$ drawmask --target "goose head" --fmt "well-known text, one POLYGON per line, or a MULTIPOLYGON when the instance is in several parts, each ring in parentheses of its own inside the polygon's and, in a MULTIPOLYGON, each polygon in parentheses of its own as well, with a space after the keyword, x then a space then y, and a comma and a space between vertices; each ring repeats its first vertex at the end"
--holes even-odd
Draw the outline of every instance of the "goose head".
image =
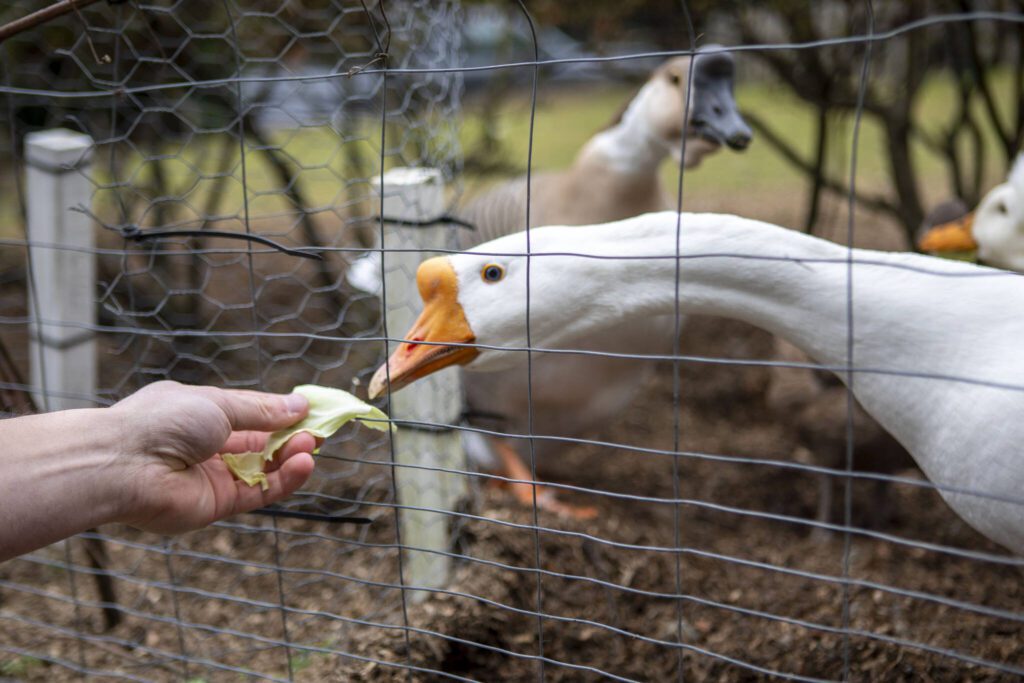
POLYGON ((703 48, 693 59, 691 75, 691 57, 678 57, 669 60, 656 69, 643 89, 639 98, 652 134, 678 164, 681 158, 684 114, 689 106, 689 116, 684 126, 687 139, 685 167, 690 168, 699 164, 703 157, 725 145, 735 150, 745 150, 752 138, 752 132, 738 111, 733 94, 735 64, 731 53, 722 50, 721 46, 712 45, 703 48), (689 104, 687 100, 687 84, 692 82, 692 87, 689 104))
POLYGON ((919 240, 919 246, 922 250, 932 252, 960 252, 977 250, 978 259, 988 265, 1009 270, 1024 271, 1024 154, 1017 158, 1006 182, 992 189, 983 199, 974 212, 956 220, 938 225, 925 232, 919 240))
MULTIPOLYGON (((616 271, 595 277, 595 259, 571 255, 579 252, 578 227, 546 227, 531 230, 532 257, 527 259, 526 233, 511 234, 462 253, 429 259, 420 264, 415 279, 425 308, 386 363, 375 372, 368 389, 371 399, 382 395, 390 384, 392 391, 446 367, 471 364, 473 370, 498 371, 526 364, 525 348, 553 348, 613 326, 619 318, 617 296, 613 296, 616 278, 643 279, 642 266, 634 259, 628 273, 616 271), (560 299, 567 282, 572 282, 572 298, 587 302, 584 311, 560 299), (530 326, 527 330, 527 268, 529 272, 530 326)), ((614 239, 618 225, 590 226, 591 238, 610 245, 622 244, 614 239)))

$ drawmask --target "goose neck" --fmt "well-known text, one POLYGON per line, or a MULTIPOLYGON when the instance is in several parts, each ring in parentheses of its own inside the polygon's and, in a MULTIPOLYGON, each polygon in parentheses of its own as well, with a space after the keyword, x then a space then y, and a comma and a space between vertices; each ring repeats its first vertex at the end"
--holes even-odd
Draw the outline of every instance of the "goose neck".
MULTIPOLYGON (((581 270, 571 278, 584 284, 578 294, 584 310, 579 324, 598 326, 601 320, 617 320, 675 313, 716 315, 744 321, 784 337, 821 362, 842 365, 847 355, 847 251, 846 247, 757 221, 715 214, 680 214, 665 212, 632 219, 642 226, 614 224, 602 228, 604 235, 593 235, 595 246, 606 236, 608 248, 594 247, 601 255, 598 259, 581 259, 566 267, 581 270), (615 235, 631 234, 627 243, 615 235)), ((870 296, 863 289, 857 295, 870 296)))
POLYGON ((582 150, 578 162, 585 165, 600 165, 619 173, 629 175, 654 174, 662 161, 670 154, 669 143, 660 136, 655 128, 652 108, 654 99, 651 84, 644 86, 629 104, 618 122, 594 136, 582 150))

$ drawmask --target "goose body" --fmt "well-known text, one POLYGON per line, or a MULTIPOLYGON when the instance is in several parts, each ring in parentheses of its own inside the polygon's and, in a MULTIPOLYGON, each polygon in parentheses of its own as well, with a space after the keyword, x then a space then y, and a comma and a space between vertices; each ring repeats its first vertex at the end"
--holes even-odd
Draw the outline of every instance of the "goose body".
MULTIPOLYGON (((835 469, 846 467, 847 451, 847 423, 851 416, 847 409, 848 392, 835 377, 826 372, 797 367, 774 366, 768 369, 769 378, 765 396, 767 407, 780 419, 792 424, 796 433, 798 457, 807 457, 816 464, 835 469)), ((853 469, 895 475, 913 466, 913 461, 905 449, 855 402, 852 413, 853 425, 853 469)), ((961 218, 969 211, 962 201, 955 199, 938 204, 926 215, 918 231, 922 235, 933 227, 961 218)), ((835 487, 843 485, 833 477, 823 476, 820 480, 817 519, 824 522, 830 521, 835 487)), ((879 481, 875 483, 874 504, 868 514, 868 522, 878 525, 887 519, 891 507, 886 482, 879 481)), ((804 352, 776 337, 773 358, 796 366, 812 362, 804 352)))
MULTIPOLYGON (((980 532, 1017 553, 1024 554, 1024 504, 1024 481, 1024 363, 1017 343, 1024 335, 1024 318, 1004 313, 1024 307, 1024 278, 988 268, 913 254, 856 250, 758 221, 728 215, 663 212, 590 228, 584 245, 571 227, 540 228, 530 232, 530 337, 526 330, 526 234, 504 237, 465 253, 425 261, 417 275, 425 312, 406 336, 415 343, 400 345, 388 362, 393 390, 449 364, 460 363, 485 374, 525 365, 524 348, 564 348, 612 329, 675 311, 677 220, 681 223, 679 305, 682 312, 717 315, 745 321, 785 339, 824 366, 843 369, 848 363, 848 274, 852 283, 852 390, 862 407, 905 447, 954 511, 980 532), (496 281, 483 278, 494 266, 502 275, 496 281)), ((371 382, 371 394, 378 395, 387 388, 383 366, 371 382)))
MULTIPOLYGON (((834 469, 845 469, 847 462, 847 423, 852 419, 852 469, 890 475, 902 472, 914 466, 913 460, 900 443, 887 432, 855 401, 851 413, 848 409, 849 390, 832 373, 799 366, 813 364, 813 360, 789 342, 775 337, 773 359, 790 365, 771 366, 768 371, 769 378, 765 393, 765 403, 774 416, 793 428, 796 439, 795 459, 834 469)), ((887 481, 875 481, 873 505, 865 511, 865 523, 874 526, 882 526, 892 512, 887 481)), ((827 523, 833 519, 833 504, 836 488, 842 489, 844 482, 833 476, 822 476, 819 481, 818 502, 816 520, 827 523)))

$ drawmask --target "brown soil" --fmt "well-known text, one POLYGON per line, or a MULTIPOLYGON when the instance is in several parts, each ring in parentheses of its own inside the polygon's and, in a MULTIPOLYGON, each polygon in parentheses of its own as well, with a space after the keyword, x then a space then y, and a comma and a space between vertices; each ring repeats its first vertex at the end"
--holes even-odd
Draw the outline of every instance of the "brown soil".
MULTIPOLYGON (((815 533, 804 524, 755 518, 732 511, 687 505, 679 506, 681 544, 697 552, 678 555, 610 545, 674 546, 674 506, 578 495, 575 500, 601 506, 601 518, 585 524, 541 516, 540 555, 543 570, 540 598, 543 625, 546 680, 592 680, 601 675, 565 666, 591 667, 613 675, 644 680, 674 680, 679 666, 677 602, 651 593, 682 593, 683 669, 687 680, 757 680, 775 673, 839 680, 847 655, 852 680, 1010 680, 1015 677, 933 652, 935 647, 1018 667, 1024 660, 1024 626, 1019 622, 1024 601, 1020 569, 853 535, 849 554, 849 576, 860 584, 849 588, 849 627, 857 634, 845 639, 832 630, 843 626, 842 585, 822 577, 843 575, 844 535, 815 533), (1006 620, 892 592, 889 587, 1015 612, 1018 620, 1006 620)), ((681 447, 688 451, 791 461, 792 427, 772 421, 760 401, 763 369, 686 364, 682 368, 681 447)), ((777 467, 683 458, 678 462, 680 497, 743 510, 813 518, 819 478, 777 467)), ((483 521, 469 523, 463 534, 469 554, 516 568, 508 569, 467 562, 460 567, 453 590, 529 611, 537 610, 536 543, 532 530, 512 530, 483 521)), ((564 459, 542 468, 549 479, 602 490, 672 499, 672 460, 609 447, 567 448, 564 459)), ((532 657, 538 653, 537 619, 454 594, 436 599, 410 613, 414 626, 532 657)), ((904 538, 1003 554, 953 516, 937 494, 920 486, 890 485, 895 514, 880 531, 904 538)), ((412 663, 483 680, 526 680, 536 677, 537 662, 470 645, 419 635, 412 637, 412 663)), ((605 438, 612 442, 671 448, 671 367, 667 365, 660 381, 605 438)), ((690 325, 685 352, 739 358, 763 358, 770 349, 768 336, 736 323, 702 320, 690 325)), ((483 501, 483 516, 530 525, 532 513, 514 507, 507 496, 491 495, 483 501)), ((878 502, 875 486, 853 486, 853 525, 864 525, 878 502)), ((382 633, 361 652, 388 651, 399 661, 405 656, 403 638, 382 633)), ((361 671, 371 680, 398 678, 401 674, 372 666, 361 671)))
MULTIPOLYGON (((537 679, 538 627, 542 629, 546 681, 598 680, 602 673, 638 680, 673 680, 681 661, 686 680, 758 680, 780 674, 839 680, 847 657, 851 680, 961 681, 1012 680, 1012 675, 947 654, 943 650, 1008 666, 1024 664, 1024 592, 1021 567, 964 557, 853 533, 849 548, 848 639, 835 632, 844 625, 842 583, 845 542, 843 534, 814 534, 806 523, 752 516, 748 511, 812 519, 820 478, 769 464, 704 459, 698 453, 793 462, 794 426, 773 419, 761 400, 766 374, 761 368, 687 362, 681 364, 680 448, 694 455, 678 459, 678 505, 571 492, 562 497, 601 508, 597 520, 581 522, 539 513, 540 532, 528 528, 534 517, 503 491, 476 486, 472 504, 457 525, 455 576, 447 591, 407 607, 408 647, 400 598, 393 511, 389 506, 390 475, 382 442, 361 431, 327 447, 314 486, 324 508, 369 513, 377 519, 370 527, 336 527, 305 521, 277 520, 248 516, 170 541, 120 528, 105 529, 121 605, 130 613, 121 625, 103 634, 91 577, 63 568, 69 557, 79 570, 89 567, 81 540, 0 566, 0 652, 0 676, 57 681, 75 677, 65 666, 34 662, 23 654, 149 679, 237 680, 238 669, 287 679, 289 662, 282 642, 293 642, 291 668, 297 680, 405 680, 407 664, 438 673, 414 672, 412 680, 444 680, 442 673, 483 681, 537 679), (76 625, 88 635, 84 643, 73 636, 76 625), (76 612, 71 594, 86 602, 76 612), (950 600, 984 607, 972 611, 950 600), (982 613, 1008 611, 1017 618, 982 613)), ((675 497, 672 458, 608 445, 567 446, 558 461, 539 463, 542 476, 551 481, 632 496, 675 497)), ((876 530, 898 537, 1005 555, 970 529, 927 487, 891 485, 893 516, 876 530)), ((673 448, 672 365, 666 364, 656 384, 601 439, 659 450, 673 448)), ((771 351, 768 335, 736 323, 696 319, 686 328, 684 353, 731 358, 765 358, 771 351)), ((853 526, 867 525, 879 505, 875 486, 852 485, 853 526)))

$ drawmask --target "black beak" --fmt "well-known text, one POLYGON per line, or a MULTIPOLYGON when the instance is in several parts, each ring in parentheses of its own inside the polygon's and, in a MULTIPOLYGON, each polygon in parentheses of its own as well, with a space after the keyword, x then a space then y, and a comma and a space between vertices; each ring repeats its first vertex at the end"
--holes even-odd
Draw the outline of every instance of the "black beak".
POLYGON ((696 134, 714 143, 727 145, 734 150, 744 150, 752 141, 752 132, 738 111, 733 95, 733 80, 734 66, 731 54, 724 52, 708 52, 698 55, 694 68, 694 86, 690 126, 696 134))
POLYGON ((695 100, 690 120, 690 125, 696 134, 710 141, 728 146, 732 149, 738 151, 746 149, 752 140, 752 131, 738 111, 731 93, 724 85, 714 83, 702 88, 698 86, 695 90, 695 100))

